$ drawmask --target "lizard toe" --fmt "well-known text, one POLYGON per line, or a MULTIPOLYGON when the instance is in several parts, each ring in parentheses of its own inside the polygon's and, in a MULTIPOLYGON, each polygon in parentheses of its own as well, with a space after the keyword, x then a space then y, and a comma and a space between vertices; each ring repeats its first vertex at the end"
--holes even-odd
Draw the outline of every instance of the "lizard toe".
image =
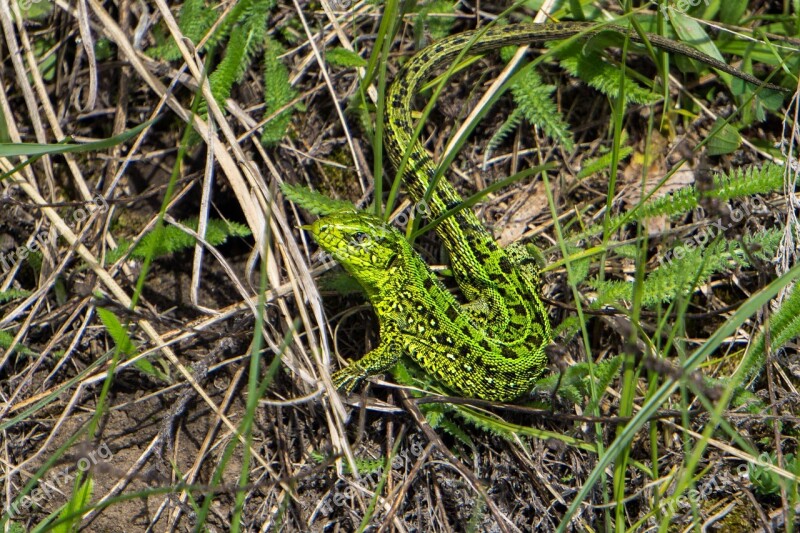
POLYGON ((364 371, 358 367, 356 363, 352 363, 347 366, 334 373, 332 376, 333 383, 338 390, 342 392, 349 393, 356 389, 364 379, 364 371))

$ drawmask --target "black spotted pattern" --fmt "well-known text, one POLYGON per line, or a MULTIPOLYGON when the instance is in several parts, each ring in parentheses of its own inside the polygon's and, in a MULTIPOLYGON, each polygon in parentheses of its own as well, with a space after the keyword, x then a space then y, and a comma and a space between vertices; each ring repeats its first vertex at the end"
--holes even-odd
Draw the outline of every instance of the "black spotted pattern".
MULTIPOLYGON (((547 360, 544 351, 552 335, 546 312, 538 293, 535 261, 518 251, 507 253, 498 247, 471 209, 463 209, 438 224, 437 231, 449 252, 461 291, 470 302, 480 298, 489 311, 486 319, 459 306, 453 296, 439 286, 435 276, 401 236, 391 243, 376 245, 398 247, 389 251, 398 257, 395 271, 366 272, 357 270, 355 258, 336 256, 361 281, 373 287, 370 297, 381 322, 381 344, 363 358, 336 373, 333 381, 342 389, 351 390, 368 374, 385 371, 405 351, 449 387, 465 395, 494 400, 510 400, 525 392, 545 369, 547 360)), ((475 55, 509 45, 538 43, 580 35, 589 37, 603 31, 625 32, 632 41, 642 42, 641 36, 618 26, 606 25, 599 29, 592 23, 571 23, 541 26, 516 24, 491 28, 483 33, 465 32, 439 41, 412 58, 389 89, 386 119, 386 145, 390 158, 397 168, 408 151, 408 163, 402 177, 415 202, 420 202, 435 173, 436 165, 417 139, 413 139, 412 101, 422 83, 437 69, 448 66, 458 54, 475 55)), ((756 84, 760 81, 692 48, 657 35, 647 35, 647 41, 656 47, 702 61, 718 69, 756 84)), ((429 217, 434 220, 463 201, 447 179, 441 179, 428 200, 429 217)), ((376 249, 375 266, 383 255, 376 249)))

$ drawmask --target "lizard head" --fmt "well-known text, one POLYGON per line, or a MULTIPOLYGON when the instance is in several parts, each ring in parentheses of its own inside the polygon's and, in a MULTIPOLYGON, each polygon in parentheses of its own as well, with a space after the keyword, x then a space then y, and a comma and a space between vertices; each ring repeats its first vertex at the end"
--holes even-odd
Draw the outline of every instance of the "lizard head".
POLYGON ((309 230, 316 242, 358 280, 369 294, 385 285, 394 261, 408 244, 400 233, 381 219, 365 213, 344 213, 327 216, 319 219, 305 229, 309 230))

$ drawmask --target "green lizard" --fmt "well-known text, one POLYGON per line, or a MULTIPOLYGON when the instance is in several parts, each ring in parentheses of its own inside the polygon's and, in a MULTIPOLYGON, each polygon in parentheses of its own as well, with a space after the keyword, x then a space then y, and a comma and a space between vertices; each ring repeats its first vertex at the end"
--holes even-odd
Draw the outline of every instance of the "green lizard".
MULTIPOLYGON (((460 304, 398 231, 386 225, 381 219, 365 213, 337 212, 321 218, 308 228, 319 245, 330 254, 362 285, 378 316, 381 340, 378 347, 333 375, 334 384, 342 391, 353 391, 365 377, 390 369, 403 353, 414 359, 423 369, 446 386, 464 396, 503 401, 513 400, 528 390, 548 365, 545 350, 553 337, 546 310, 539 294, 539 278, 536 265, 520 245, 501 249, 471 210, 464 209, 438 223, 437 231, 449 253, 457 284, 469 304, 460 304)), ((413 99, 421 84, 434 72, 460 54, 475 55, 509 45, 530 44, 582 35, 591 36, 606 30, 627 33, 628 29, 615 25, 597 26, 591 23, 566 23, 547 25, 516 24, 493 27, 481 34, 471 30, 436 42, 415 55, 400 72, 388 92, 385 140, 392 163, 399 169, 407 156, 407 166, 401 177, 415 203, 425 200, 432 220, 463 202, 453 187, 443 179, 425 199, 437 165, 415 137, 411 112, 413 99)), ((660 36, 647 34, 647 41, 654 46, 698 60, 754 84, 782 90, 685 45, 660 36)), ((629 33, 630 40, 644 42, 638 34, 629 33)))

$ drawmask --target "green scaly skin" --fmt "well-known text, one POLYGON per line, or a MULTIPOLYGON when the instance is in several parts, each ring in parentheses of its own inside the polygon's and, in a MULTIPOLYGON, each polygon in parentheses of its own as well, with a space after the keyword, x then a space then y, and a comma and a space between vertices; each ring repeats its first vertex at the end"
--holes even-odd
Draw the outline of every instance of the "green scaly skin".
MULTIPOLYGON (((379 318, 381 341, 378 347, 333 375, 334 385, 347 393, 355 389, 365 377, 389 370, 404 353, 412 358, 427 372, 449 388, 465 396, 500 401, 513 400, 528 390, 547 367, 545 350, 553 335, 539 292, 539 276, 533 260, 519 245, 501 249, 470 209, 464 209, 440 222, 436 230, 448 250, 458 285, 469 304, 463 305, 449 292, 399 232, 376 217, 363 213, 337 213, 321 218, 309 228, 315 240, 361 283, 379 318)), ((394 166, 401 169, 404 156, 408 152, 406 167, 402 177, 414 202, 422 202, 437 166, 413 134, 412 102, 422 83, 435 71, 451 62, 469 45, 466 55, 476 55, 508 45, 533 44, 580 35, 591 36, 606 30, 627 33, 632 41, 643 42, 640 36, 621 27, 610 25, 599 27, 591 23, 567 23, 548 25, 519 24, 493 27, 476 38, 476 31, 469 31, 437 41, 414 56, 399 74, 387 94, 386 145, 394 166)), ((689 47, 660 36, 647 34, 647 40, 655 47, 693 58, 754 84, 781 90, 689 47)), ((460 195, 443 179, 425 202, 432 220, 462 203, 460 195)))

